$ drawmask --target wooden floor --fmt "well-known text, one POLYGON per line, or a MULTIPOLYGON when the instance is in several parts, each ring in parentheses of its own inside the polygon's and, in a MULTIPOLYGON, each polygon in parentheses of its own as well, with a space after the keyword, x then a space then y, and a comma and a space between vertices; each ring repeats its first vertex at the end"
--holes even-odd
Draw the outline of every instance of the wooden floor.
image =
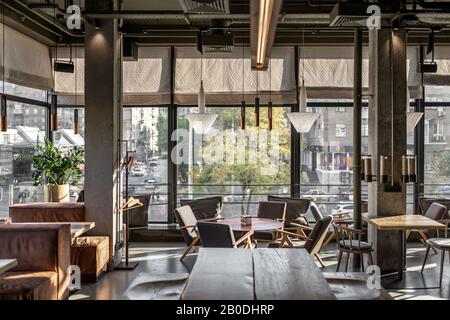
MULTIPOLYGON (((169 273, 183 273, 191 271, 196 259, 196 255, 189 255, 182 264, 178 259, 184 249, 183 243, 133 243, 130 250, 131 261, 140 261, 139 267, 132 271, 110 271, 94 284, 82 284, 82 289, 72 294, 70 300, 86 299, 99 300, 121 299, 125 291, 140 273, 150 273, 154 275, 163 275, 169 273)), ((395 299, 403 300, 420 299, 450 299, 450 263, 446 255, 442 289, 436 288, 438 284, 440 255, 430 253, 424 274, 420 275, 420 269, 426 249, 419 244, 408 244, 407 265, 404 282, 395 285, 402 288, 415 288, 413 289, 389 289, 390 295, 395 299)), ((336 258, 335 245, 331 243, 326 251, 321 254, 326 266, 322 271, 334 272, 337 264, 336 258)))

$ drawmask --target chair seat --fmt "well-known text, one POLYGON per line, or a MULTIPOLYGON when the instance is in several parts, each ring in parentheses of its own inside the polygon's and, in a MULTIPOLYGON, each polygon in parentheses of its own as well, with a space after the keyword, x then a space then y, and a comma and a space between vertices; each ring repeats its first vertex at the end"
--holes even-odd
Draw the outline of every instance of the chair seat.
POLYGON ((362 241, 360 242, 356 240, 351 241, 349 240, 341 240, 340 242, 339 240, 339 245, 342 247, 355 250, 361 249, 363 250, 367 250, 372 249, 372 245, 366 242, 362 241))
POLYGON ((46 271, 40 272, 30 272, 6 272, 0 276, 0 300, 48 300, 57 299, 57 294, 58 276, 57 272, 46 271))
POLYGON ((450 239, 442 238, 431 238, 433 239, 428 239, 427 242, 428 243, 433 246, 438 248, 445 249, 450 249, 450 239))

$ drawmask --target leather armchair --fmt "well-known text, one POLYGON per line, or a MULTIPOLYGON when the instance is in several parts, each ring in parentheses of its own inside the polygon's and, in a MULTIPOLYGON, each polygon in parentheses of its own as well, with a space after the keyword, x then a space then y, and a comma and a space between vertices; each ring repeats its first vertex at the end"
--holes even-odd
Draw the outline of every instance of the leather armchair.
POLYGON ((67 272, 70 264, 70 244, 71 238, 69 225, 47 224, 12 224, 8 225, 0 225, 0 259, 18 259, 18 265, 10 271, 0 275, 0 300, 62 300, 67 298, 69 294, 68 286, 70 277, 67 272))

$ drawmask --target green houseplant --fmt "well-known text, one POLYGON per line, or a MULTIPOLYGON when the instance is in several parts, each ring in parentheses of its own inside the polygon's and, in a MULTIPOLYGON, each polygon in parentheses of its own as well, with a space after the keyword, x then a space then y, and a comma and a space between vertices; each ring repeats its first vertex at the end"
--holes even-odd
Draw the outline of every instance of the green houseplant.
POLYGON ((69 186, 78 184, 82 175, 81 165, 84 164, 84 149, 77 147, 59 149, 54 146, 52 142, 46 139, 44 145, 37 145, 32 161, 34 170, 33 173, 34 186, 44 185, 45 202, 68 202, 70 199, 69 186))

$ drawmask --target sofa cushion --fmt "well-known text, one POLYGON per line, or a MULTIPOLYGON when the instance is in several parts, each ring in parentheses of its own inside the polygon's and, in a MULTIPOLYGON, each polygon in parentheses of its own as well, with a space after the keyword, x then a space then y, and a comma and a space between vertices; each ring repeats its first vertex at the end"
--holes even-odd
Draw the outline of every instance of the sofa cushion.
POLYGON ((0 300, 54 300, 58 299, 57 293, 58 283, 58 276, 57 272, 7 272, 1 275, 0 276, 0 300))
POLYGON ((85 208, 84 203, 30 203, 28 204, 15 204, 9 207, 9 214, 13 223, 43 222, 85 222, 85 208))
POLYGON ((104 271, 109 261, 109 237, 105 236, 90 236, 88 237, 79 237, 73 240, 71 250, 71 264, 79 266, 80 268, 82 280, 89 281, 95 281, 102 271, 104 271))

